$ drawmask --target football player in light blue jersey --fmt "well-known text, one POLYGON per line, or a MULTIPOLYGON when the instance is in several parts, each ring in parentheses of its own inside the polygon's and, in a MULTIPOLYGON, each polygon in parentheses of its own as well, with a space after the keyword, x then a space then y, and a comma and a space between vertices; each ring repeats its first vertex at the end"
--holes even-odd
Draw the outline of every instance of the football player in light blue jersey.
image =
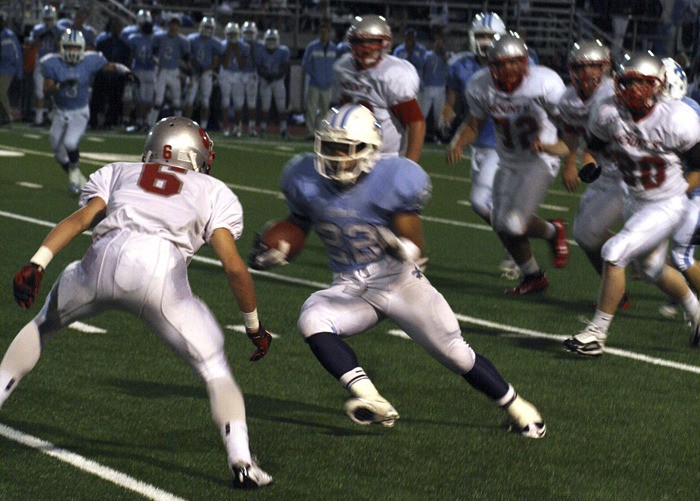
POLYGON ((57 22, 57 25, 64 31, 69 28, 75 31, 80 31, 84 37, 87 50, 94 50, 97 33, 95 29, 88 24, 86 24, 90 16, 90 9, 86 7, 80 7, 76 10, 72 20, 66 19, 62 19, 57 22))
POLYGON ((249 47, 249 57, 242 69, 244 74, 245 96, 248 112, 248 134, 252 137, 257 136, 256 123, 256 106, 258 94, 259 79, 257 72, 257 62, 261 57, 265 49, 262 43, 257 40, 258 32, 256 23, 252 21, 247 21, 241 26, 241 31, 244 41, 249 47))
MULTIPOLYGON (((408 28, 405 33, 405 42, 400 44, 394 49, 392 54, 396 57, 409 61, 416 69, 417 72, 420 76, 423 72, 426 56, 426 49, 424 45, 417 42, 417 31, 413 28, 408 28)), ((421 79, 421 90, 423 89, 421 79)))
POLYGON ((169 20, 167 26, 167 32, 153 36, 153 51, 158 63, 158 73, 156 83, 154 106, 148 118, 149 126, 153 126, 158 118, 165 98, 166 90, 170 89, 175 116, 180 116, 182 112, 182 88, 180 78, 180 66, 185 64, 189 57, 189 44, 186 38, 179 33, 181 22, 179 16, 173 15, 169 20))
MULTIPOLYGON (((404 157, 380 157, 381 130, 372 112, 359 104, 346 104, 329 112, 316 131, 315 153, 295 157, 284 169, 281 185, 290 214, 286 221, 297 227, 299 233, 306 234, 313 228, 325 244, 333 274, 333 285, 311 295, 302 307, 298 324, 301 335, 323 367, 349 391, 351 397, 345 405, 347 416, 359 425, 379 424, 390 428, 399 417, 398 412, 378 391, 359 363, 356 354, 342 338, 359 334, 386 318, 392 319, 420 346, 445 367, 463 377, 471 385, 506 410, 517 432, 532 438, 544 437, 546 427, 537 409, 519 396, 488 359, 474 352, 463 338, 459 324, 446 300, 430 283, 422 271, 425 263, 423 230, 419 214, 431 195, 430 179, 418 164, 404 157)), ((254 246, 249 263, 253 268, 267 269, 287 262, 287 255, 283 250, 265 247, 262 236, 254 246)))
POLYGON ((267 124, 273 96, 279 120, 279 128, 281 136, 288 139, 286 113, 286 95, 285 78, 289 69, 290 61, 290 51, 288 47, 280 44, 280 37, 277 29, 268 29, 263 37, 264 50, 257 52, 255 61, 258 74, 260 78, 260 93, 262 117, 260 127, 260 133, 265 134, 267 130, 267 124))
POLYGON ((205 131, 208 127, 210 100, 212 92, 214 71, 219 68, 221 52, 221 41, 213 35, 217 26, 214 18, 205 16, 200 23, 199 32, 189 35, 190 53, 189 67, 191 76, 185 104, 185 115, 191 119, 195 100, 200 102, 200 112, 199 123, 205 131))
MULTIPOLYGON (((432 109, 433 122, 436 131, 439 131, 440 122, 440 115, 445 102, 445 95, 446 79, 448 68, 448 55, 445 49, 443 36, 437 35, 434 40, 433 49, 426 53, 425 62, 423 68, 423 72, 418 75, 421 77, 421 86, 423 90, 420 100, 421 110, 426 121, 432 109)), ((435 139, 436 143, 440 141, 439 132, 437 132, 435 139)))
POLYGON ((237 23, 229 22, 225 28, 225 39, 221 45, 222 62, 219 74, 219 83, 221 94, 221 110, 224 136, 228 137, 232 134, 236 137, 242 137, 242 113, 246 98, 246 86, 249 73, 244 72, 243 68, 247 65, 250 58, 250 46, 240 39, 240 28, 237 23), (235 125, 232 131, 231 125, 232 121, 235 125), (231 113, 231 106, 233 102, 233 113, 231 113))
POLYGON ((30 34, 29 41, 30 48, 37 48, 37 54, 33 76, 34 90, 34 103, 35 115, 34 126, 41 126, 46 118, 47 107, 44 94, 44 80, 41 70, 40 60, 46 55, 52 53, 56 53, 58 49, 58 44, 64 29, 57 26, 57 12, 55 7, 47 4, 42 8, 42 22, 34 26, 30 34))
POLYGON ((90 117, 89 104, 89 90, 96 74, 100 71, 113 71, 130 76, 130 70, 123 64, 110 62, 100 53, 91 51, 85 52, 85 41, 82 32, 66 29, 59 42, 60 49, 59 54, 50 54, 41 59, 41 70, 44 77, 44 94, 53 96, 55 108, 49 133, 49 139, 56 160, 67 173, 69 178, 69 191, 75 195, 79 194, 87 180, 79 169, 79 144, 85 132, 90 117))
POLYGON ((150 12, 142 9, 138 13, 137 24, 138 30, 129 35, 127 42, 131 50, 132 59, 131 66, 132 70, 140 82, 139 86, 129 85, 125 87, 124 98, 123 120, 127 132, 143 131, 148 128, 146 121, 154 102, 155 89, 156 67, 153 50, 153 22, 150 12), (137 107, 135 124, 129 123, 134 103, 137 107))

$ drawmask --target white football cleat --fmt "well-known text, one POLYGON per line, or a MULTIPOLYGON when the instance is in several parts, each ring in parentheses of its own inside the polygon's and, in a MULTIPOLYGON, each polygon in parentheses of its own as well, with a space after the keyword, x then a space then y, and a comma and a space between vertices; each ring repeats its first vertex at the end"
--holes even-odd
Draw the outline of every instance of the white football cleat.
POLYGON ((254 458, 252 464, 238 463, 231 465, 231 469, 233 474, 233 485, 235 488, 248 489, 257 489, 268 485, 273 482, 273 478, 256 464, 255 459, 254 458))
POLYGON ((382 397, 378 395, 372 399, 358 398, 353 397, 345 403, 345 411, 348 416, 354 423, 365 426, 376 423, 389 428, 394 426, 396 420, 399 419, 399 415, 392 405, 382 397))
POLYGON ((512 424, 509 430, 519 433, 524 436, 530 438, 543 438, 546 433, 546 426, 538 410, 530 403, 519 396, 516 396, 512 403, 507 406, 506 410, 512 420, 512 424))
POLYGON ((599 356, 603 354, 604 346, 607 336, 601 331, 599 327, 590 322, 583 331, 564 341, 565 347, 570 351, 589 356, 599 356))
POLYGON ((499 269, 501 273, 501 278, 514 281, 519 280, 522 276, 522 271, 512 258, 509 257, 503 260, 502 260, 499 266, 499 269))
POLYGON ((679 308, 677 304, 673 302, 669 302, 659 307, 659 314, 663 317, 667 319, 672 319, 679 315, 679 308))

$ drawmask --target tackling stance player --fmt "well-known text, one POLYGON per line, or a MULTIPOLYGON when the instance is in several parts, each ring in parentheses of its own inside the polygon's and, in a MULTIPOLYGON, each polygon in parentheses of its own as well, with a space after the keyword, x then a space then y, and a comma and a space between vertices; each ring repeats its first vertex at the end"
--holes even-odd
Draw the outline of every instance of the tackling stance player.
MULTIPOLYGON (((287 220, 306 234, 313 228, 325 243, 334 275, 332 286, 311 295, 302 307, 298 325, 301 334, 318 360, 352 395, 344 407, 352 422, 363 425, 378 423, 391 428, 400 414, 381 396, 359 363, 355 353, 341 338, 358 334, 372 327, 385 317, 392 319, 420 346, 445 367, 456 373, 506 411, 513 423, 513 429, 526 437, 541 438, 547 429, 537 409, 519 396, 488 359, 477 353, 463 340, 459 324, 446 300, 430 283, 422 272, 421 265, 425 263, 423 231, 419 213, 430 196, 431 187, 428 175, 414 161, 399 157, 381 157, 381 129, 374 115, 362 105, 347 104, 330 111, 315 133, 315 153, 297 157, 286 166, 280 183, 290 212, 287 220)), ((267 269, 287 262, 287 255, 276 248, 269 248, 258 239, 248 262, 256 269, 267 269)))
POLYGON ((187 265, 194 254, 205 243, 211 245, 222 263, 232 292, 244 317, 247 333, 257 348, 250 360, 258 360, 267 354, 271 338, 258 319, 253 281, 234 244, 243 229, 242 208, 236 196, 220 181, 208 175, 214 155, 213 144, 206 132, 191 120, 181 117, 170 117, 162 120, 151 129, 145 143, 142 163, 114 163, 104 166, 91 176, 81 196, 82 208, 58 224, 48 235, 37 252, 14 277, 14 296, 21 307, 30 308, 37 296, 44 271, 54 256, 85 230, 93 228, 93 243, 82 260, 69 264, 53 286, 41 311, 15 337, 0 364, 0 407, 20 381, 38 362, 43 347, 59 330, 75 321, 112 309, 130 312, 140 317, 187 362, 204 382, 209 394, 213 419, 223 439, 236 487, 263 487, 273 479, 257 466, 250 454, 243 396, 231 373, 224 351, 223 333, 212 313, 202 301, 192 294, 187 278, 187 265))

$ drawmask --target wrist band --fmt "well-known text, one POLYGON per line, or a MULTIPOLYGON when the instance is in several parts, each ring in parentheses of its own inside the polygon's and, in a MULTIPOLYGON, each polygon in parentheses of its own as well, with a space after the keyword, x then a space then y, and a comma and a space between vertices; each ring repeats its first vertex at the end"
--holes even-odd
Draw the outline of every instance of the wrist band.
POLYGON ((48 265, 54 256, 53 252, 46 246, 42 245, 35 254, 30 260, 31 263, 35 263, 44 269, 46 269, 48 265))
POLYGON ((260 325, 256 308, 251 312, 242 312, 246 329, 253 331, 257 331, 260 325))

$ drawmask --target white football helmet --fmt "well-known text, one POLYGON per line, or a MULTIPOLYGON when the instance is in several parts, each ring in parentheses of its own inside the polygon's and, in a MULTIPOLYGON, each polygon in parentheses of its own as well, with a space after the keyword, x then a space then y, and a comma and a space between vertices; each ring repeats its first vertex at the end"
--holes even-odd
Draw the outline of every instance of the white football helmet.
POLYGON ((663 93, 665 97, 676 100, 680 100, 687 94, 688 82, 686 74, 682 67, 672 58, 669 57, 661 60, 665 68, 666 81, 663 93))
POLYGON ((506 34, 506 29, 505 25, 499 16, 495 13, 491 12, 481 13, 476 14, 471 23, 468 34, 470 51, 476 55, 481 57, 485 57, 489 48, 493 46, 493 41, 494 35, 498 34, 502 35, 506 34))
POLYGON ((204 16, 201 21, 199 28, 199 34, 205 38, 209 38, 213 36, 216 28, 216 22, 214 17, 204 16))
POLYGON ((502 35, 498 34, 494 36, 494 45, 489 49, 487 54, 489 67, 493 82, 499 90, 509 93, 518 88, 527 74, 529 65, 529 53, 525 43, 514 31, 509 34, 502 35))
POLYGON ((225 36, 228 41, 235 43, 239 41, 240 35, 240 29, 238 24, 234 22, 229 22, 225 28, 225 36))
POLYGON ((279 47, 280 43, 280 38, 279 33, 277 29, 268 29, 265 33, 263 39, 264 44, 266 49, 273 50, 279 47))
POLYGON ((60 57, 66 62, 70 64, 76 64, 83 59, 86 45, 84 36, 81 31, 80 31, 69 28, 65 30, 59 41, 60 51, 60 57))
POLYGON ((390 52, 392 41, 391 28, 384 17, 377 15, 355 16, 351 26, 348 31, 347 38, 349 42, 355 63, 358 69, 366 69, 376 66, 381 60, 385 53, 390 52))
POLYGON ((604 77, 609 75, 611 67, 611 62, 610 51, 600 40, 575 42, 568 56, 568 65, 571 82, 580 98, 584 100, 591 96, 604 77))
POLYGON ((201 173, 208 174, 215 156, 214 145, 207 132, 195 122, 185 117, 171 116, 162 119, 152 127, 146 138, 143 152, 142 161, 146 163, 152 162, 160 164, 175 166, 201 173))
POLYGON ((241 31, 243 35, 245 41, 250 43, 254 42, 257 38, 258 34, 258 30, 255 21, 246 21, 242 26, 241 31))
POLYGON ((151 34, 153 31, 153 21, 152 16, 150 11, 145 9, 139 9, 137 16, 136 23, 142 33, 147 34, 151 34))
POLYGON ((381 128, 374 115, 370 110, 360 104, 346 104, 337 108, 332 108, 316 130, 314 148, 316 155, 315 167, 321 176, 331 179, 342 184, 350 184, 355 183, 362 173, 367 173, 371 171, 380 157, 379 151, 382 145, 381 128))
POLYGON ((57 19, 57 12, 56 7, 48 4, 43 6, 42 11, 42 21, 45 26, 52 26, 56 25, 57 19))
POLYGON ((620 102, 636 117, 642 117, 649 113, 663 92, 666 81, 666 68, 660 59, 648 52, 642 52, 629 55, 625 53, 615 76, 615 91, 620 102))

